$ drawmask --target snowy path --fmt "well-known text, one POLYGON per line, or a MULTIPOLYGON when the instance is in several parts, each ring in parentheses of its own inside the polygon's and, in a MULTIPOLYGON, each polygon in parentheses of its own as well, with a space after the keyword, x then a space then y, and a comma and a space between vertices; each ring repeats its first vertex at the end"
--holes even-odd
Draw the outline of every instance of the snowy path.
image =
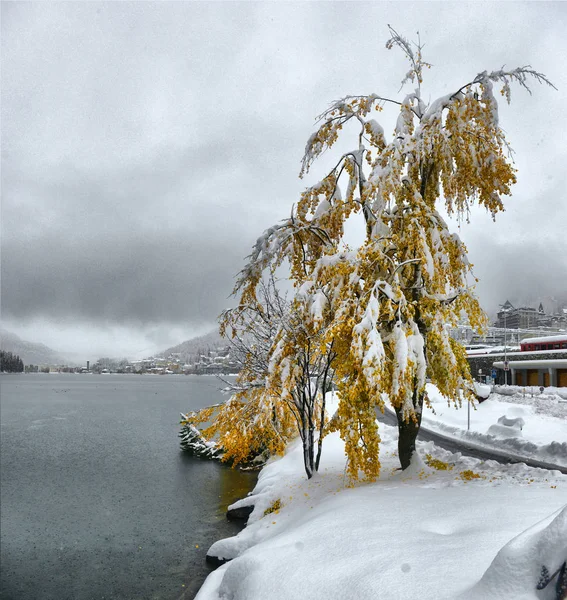
POLYGON ((486 389, 490 396, 484 401, 470 406, 465 402, 457 407, 448 404, 447 399, 443 398, 435 386, 428 384, 427 391, 431 406, 423 409, 422 428, 439 435, 439 443, 442 444, 444 439, 451 440, 464 447, 493 454, 495 459, 509 458, 514 462, 523 462, 537 467, 560 470, 565 473, 567 466, 567 404, 559 388, 546 388, 544 393, 532 394, 511 386, 507 388, 486 389))
MULTIPOLYGON (((468 456, 483 460, 493 460, 502 464, 514 464, 523 463, 532 467, 559 471, 563 474, 567 474, 567 467, 518 455, 494 448, 488 448, 485 446, 476 445, 467 440, 447 436, 429 429, 422 424, 418 436, 419 441, 430 441, 450 452, 460 452, 468 456)), ((385 414, 376 409, 377 419, 382 422, 392 426, 397 427, 397 420, 395 414, 386 407, 385 414)))

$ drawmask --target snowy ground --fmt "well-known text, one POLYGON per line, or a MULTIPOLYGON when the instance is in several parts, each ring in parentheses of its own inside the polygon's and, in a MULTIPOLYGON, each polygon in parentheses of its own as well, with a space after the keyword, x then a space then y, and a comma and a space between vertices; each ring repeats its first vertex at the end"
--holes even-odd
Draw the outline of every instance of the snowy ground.
POLYGON ((567 390, 563 388, 546 388, 542 394, 538 388, 523 388, 515 386, 497 387, 487 400, 470 409, 470 431, 467 433, 467 406, 465 402, 460 409, 448 405, 435 386, 428 384, 427 389, 432 405, 432 409, 425 409, 422 423, 424 427, 455 439, 464 439, 468 442, 484 447, 494 448, 522 457, 535 459, 563 467, 567 467, 567 390), (498 422, 504 416, 507 423, 517 423, 507 426, 498 422))
POLYGON ((307 597, 311 600, 356 599, 391 600, 417 598, 421 600, 464 598, 468 600, 548 600, 554 598, 554 582, 541 592, 535 589, 544 565, 552 574, 567 557, 567 508, 558 514, 567 501, 567 476, 522 465, 503 465, 452 454, 429 443, 419 443, 420 457, 446 462, 448 469, 437 470, 416 462, 409 473, 396 470, 399 465, 396 454, 396 429, 380 423, 382 474, 378 481, 347 487, 343 444, 336 433, 326 437, 320 472, 309 482, 304 475, 300 445, 293 443, 283 458, 274 460, 262 470, 253 494, 235 505, 255 504, 248 526, 238 536, 217 542, 208 550, 210 555, 232 559, 209 576, 196 600, 288 600, 307 597), (504 549, 490 566, 500 549, 520 533, 547 518, 545 522, 504 549))

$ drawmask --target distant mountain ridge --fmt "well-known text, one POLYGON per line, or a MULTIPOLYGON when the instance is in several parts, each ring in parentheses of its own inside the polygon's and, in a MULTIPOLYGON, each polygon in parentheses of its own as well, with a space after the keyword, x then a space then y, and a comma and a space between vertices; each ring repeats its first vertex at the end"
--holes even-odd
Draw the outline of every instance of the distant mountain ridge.
POLYGON ((223 347, 228 345, 227 341, 221 337, 217 330, 212 330, 211 332, 185 341, 175 346, 169 348, 159 353, 159 356, 167 357, 173 354, 179 354, 181 359, 188 363, 190 358, 203 353, 223 347))
POLYGON ((6 351, 19 356, 26 366, 32 364, 41 366, 44 365, 55 365, 67 363, 63 355, 43 344, 31 342, 22 339, 17 335, 2 328, 0 331, 0 346, 2 350, 6 351))

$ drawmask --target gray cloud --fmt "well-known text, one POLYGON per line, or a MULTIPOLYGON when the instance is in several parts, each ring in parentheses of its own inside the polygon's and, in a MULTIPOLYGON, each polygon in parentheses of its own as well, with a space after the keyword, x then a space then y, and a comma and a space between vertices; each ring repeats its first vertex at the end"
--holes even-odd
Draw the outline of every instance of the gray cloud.
POLYGON ((3 309, 10 315, 22 319, 31 314, 46 316, 75 318, 124 323, 171 321, 213 321, 222 309, 226 306, 233 276, 240 263, 240 257, 234 253, 235 248, 244 251, 243 245, 233 238, 227 237, 207 245, 194 242, 191 237, 174 234, 170 236, 144 233, 128 237, 102 235, 79 240, 66 240, 55 233, 41 237, 17 251, 7 246, 3 275, 3 309))
POLYGON ((410 37, 419 29, 434 67, 426 76, 432 99, 473 77, 480 70, 531 63, 554 81, 560 92, 536 86, 533 95, 514 89, 512 107, 501 106, 501 121, 516 152, 519 182, 497 223, 475 210, 471 225, 460 229, 481 280, 478 290, 486 308, 533 287, 543 296, 557 294, 567 286, 560 276, 565 265, 567 208, 564 198, 566 161, 564 94, 567 79, 561 57, 567 50, 562 24, 567 12, 563 3, 428 3, 426 12, 420 3, 2 3, 2 316, 17 329, 28 331, 33 322, 39 340, 61 347, 77 336, 96 338, 98 347, 115 347, 118 333, 138 349, 141 344, 156 345, 215 322, 256 234, 288 214, 301 189, 323 173, 322 166, 304 183, 296 178, 305 141, 314 128, 314 117, 333 100, 346 94, 377 92, 396 96, 405 67, 402 56, 384 49, 388 22, 410 37), (545 277, 544 263, 554 275, 545 277), (58 340, 57 329, 67 333, 58 340))
POLYGON ((552 238, 538 239, 531 238, 514 242, 490 243, 488 239, 484 249, 481 243, 475 253, 475 273, 480 280, 478 287, 479 296, 490 312, 494 313, 499 305, 509 298, 517 306, 523 305, 536 306, 542 301, 547 311, 557 309, 554 300, 567 304, 567 254, 562 252, 549 252, 549 244, 556 244, 560 249, 564 241, 552 238))

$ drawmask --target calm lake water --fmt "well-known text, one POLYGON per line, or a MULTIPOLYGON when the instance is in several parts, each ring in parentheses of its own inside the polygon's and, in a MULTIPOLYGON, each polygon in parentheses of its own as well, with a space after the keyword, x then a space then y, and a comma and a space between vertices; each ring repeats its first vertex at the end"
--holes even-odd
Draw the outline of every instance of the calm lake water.
POLYGON ((254 485, 256 477, 211 462, 188 457, 178 449, 179 413, 221 401, 220 384, 215 378, 192 376, 41 374, 0 375, 1 471, 1 574, 0 597, 4 600, 191 600, 209 571, 205 564, 205 553, 214 540, 236 534, 239 527, 225 520, 226 505, 245 495, 254 485))

